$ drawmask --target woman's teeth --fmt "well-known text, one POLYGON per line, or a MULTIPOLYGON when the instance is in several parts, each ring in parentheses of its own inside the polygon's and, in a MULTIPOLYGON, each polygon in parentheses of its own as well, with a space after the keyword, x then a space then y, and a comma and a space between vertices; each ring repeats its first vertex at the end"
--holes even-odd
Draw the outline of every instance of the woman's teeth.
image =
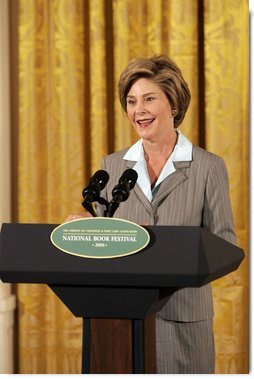
POLYGON ((142 127, 146 127, 151 124, 154 120, 153 118, 151 119, 138 120, 137 123, 142 127))

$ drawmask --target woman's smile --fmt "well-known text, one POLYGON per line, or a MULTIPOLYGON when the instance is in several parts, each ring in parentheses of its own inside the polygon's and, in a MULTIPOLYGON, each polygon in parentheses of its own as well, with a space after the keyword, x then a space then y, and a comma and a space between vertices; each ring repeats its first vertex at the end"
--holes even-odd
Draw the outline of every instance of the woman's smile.
POLYGON ((145 128, 150 126, 153 122, 156 119, 154 118, 145 118, 143 119, 137 119, 136 122, 141 128, 145 128))

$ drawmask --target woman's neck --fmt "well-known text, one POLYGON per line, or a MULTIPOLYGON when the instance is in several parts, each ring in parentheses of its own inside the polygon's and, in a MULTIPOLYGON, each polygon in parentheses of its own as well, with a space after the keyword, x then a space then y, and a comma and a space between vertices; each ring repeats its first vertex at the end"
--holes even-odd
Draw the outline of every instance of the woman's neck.
POLYGON ((151 141, 143 140, 144 155, 146 162, 151 184, 151 188, 153 188, 163 168, 173 151, 177 141, 177 133, 175 132, 168 140, 152 142, 151 141))
POLYGON ((178 136, 176 132, 173 133, 167 137, 169 138, 159 141, 155 141, 143 140, 143 144, 144 152, 146 160, 153 161, 153 160, 160 161, 165 163, 166 162, 173 151, 177 141, 178 136))

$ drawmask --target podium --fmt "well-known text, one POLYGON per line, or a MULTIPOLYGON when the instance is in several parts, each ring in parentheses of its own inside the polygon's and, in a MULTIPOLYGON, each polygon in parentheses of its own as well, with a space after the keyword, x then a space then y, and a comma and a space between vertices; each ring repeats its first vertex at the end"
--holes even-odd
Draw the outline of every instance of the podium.
POLYGON ((237 269, 244 258, 243 250, 198 226, 150 226, 145 227, 150 235, 150 241, 147 247, 135 254, 113 259, 90 259, 66 254, 55 247, 50 241, 50 234, 57 225, 47 224, 3 224, 1 229, 0 270, 0 277, 3 282, 16 283, 43 283, 48 285, 76 317, 83 317, 82 373, 155 373, 155 325, 154 316, 166 303, 169 297, 175 290, 185 287, 200 287, 237 269), (127 351, 118 355, 114 361, 108 352, 113 332, 116 346, 111 347, 115 353, 125 346, 127 351), (114 365, 120 366, 115 370, 114 365))

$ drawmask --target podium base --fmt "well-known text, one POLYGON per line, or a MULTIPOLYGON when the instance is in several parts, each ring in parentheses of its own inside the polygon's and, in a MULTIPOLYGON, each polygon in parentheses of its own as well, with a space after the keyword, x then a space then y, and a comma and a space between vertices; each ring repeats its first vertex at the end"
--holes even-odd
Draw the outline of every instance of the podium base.
POLYGON ((143 320, 107 319, 83 319, 83 340, 82 363, 82 374, 90 374, 140 374, 144 373, 148 374, 156 373, 155 329, 155 316, 150 316, 143 320))

